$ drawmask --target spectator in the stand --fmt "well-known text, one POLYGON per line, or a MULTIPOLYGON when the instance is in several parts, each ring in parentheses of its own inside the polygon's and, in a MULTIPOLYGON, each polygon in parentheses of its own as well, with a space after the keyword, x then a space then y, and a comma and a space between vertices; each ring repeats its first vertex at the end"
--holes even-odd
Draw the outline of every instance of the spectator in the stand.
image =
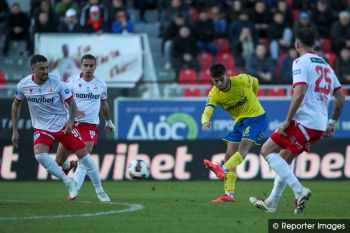
POLYGON ((334 23, 331 28, 331 32, 332 46, 333 51, 338 54, 343 47, 350 48, 350 15, 348 11, 343 11, 339 13, 339 20, 334 23))
POLYGON ((108 12, 104 5, 101 3, 99 3, 99 0, 89 0, 89 1, 86 5, 82 7, 80 21, 81 26, 85 26, 90 19, 90 23, 91 22, 91 17, 94 17, 94 18, 92 21, 96 21, 95 20, 95 15, 92 15, 91 12, 91 8, 94 8, 93 12, 98 12, 99 16, 102 20, 102 22, 104 25, 104 27, 108 28, 108 12), (95 9, 98 8, 98 11, 95 9))
POLYGON ((311 18, 314 23, 316 24, 318 31, 319 35, 322 37, 329 37, 329 33, 332 25, 334 21, 334 16, 332 10, 330 9, 328 4, 326 0, 318 0, 316 6, 313 10, 311 14, 311 18))
POLYGON ((338 13, 338 12, 343 11, 347 9, 349 9, 349 5, 348 0, 328 0, 328 5, 329 3, 330 9, 331 9, 338 13))
POLYGON ((217 51, 217 49, 213 41, 214 37, 213 30, 214 32, 214 25, 213 20, 209 19, 208 15, 206 11, 201 11, 199 15, 199 19, 193 26, 193 33, 197 39, 197 45, 199 52, 204 51, 209 52, 215 55, 217 51))
POLYGON ((267 34, 268 28, 272 18, 271 13, 266 7, 266 3, 263 1, 260 0, 256 2, 256 3, 250 17, 253 22, 254 22, 255 26, 256 29, 260 38, 267 38, 267 34))
POLYGON ((243 7, 243 9, 250 10, 252 10, 253 9, 255 5, 257 0, 244 0, 242 1, 243 7))
POLYGON ((304 12, 300 12, 299 17, 299 22, 295 23, 293 28, 294 34, 297 34, 297 30, 298 31, 304 28, 309 28, 313 30, 316 34, 318 37, 318 33, 317 26, 311 21, 310 16, 308 13, 303 11, 304 12))
POLYGON ((173 41, 178 35, 179 29, 186 24, 186 18, 184 14, 180 12, 175 16, 175 17, 173 21, 169 24, 165 30, 163 37, 161 48, 162 53, 163 51, 165 62, 165 69, 170 69, 171 67, 171 61, 173 46, 173 41))
POLYGON ((145 20, 145 16, 146 10, 151 9, 156 9, 157 5, 157 0, 136 0, 138 1, 134 1, 134 7, 137 9, 139 9, 140 17, 141 22, 146 22, 145 20))
POLYGON ((176 16, 179 13, 187 17, 187 13, 186 12, 185 7, 181 0, 171 0, 169 6, 161 12, 160 19, 160 35, 163 36, 164 31, 173 20, 176 16))
POLYGON ((295 10, 303 11, 307 11, 312 8, 312 4, 314 0, 293 0, 292 3, 292 8, 295 10))
POLYGON ((111 32, 114 33, 124 34, 131 33, 136 33, 135 27, 132 21, 130 20, 128 20, 127 14, 125 11, 121 10, 122 11, 118 11, 115 15, 115 20, 112 25, 111 32))
POLYGON ((242 72, 245 66, 245 61, 251 57, 254 54, 255 50, 255 46, 257 42, 257 41, 252 35, 251 29, 248 27, 243 27, 240 33, 240 35, 238 41, 236 41, 236 44, 233 44, 233 51, 235 58, 236 67, 240 73, 241 72, 242 72))
POLYGON ((214 36, 217 37, 227 37, 228 24, 226 18, 225 19, 225 14, 219 6, 214 6, 210 8, 208 14, 209 18, 214 22, 214 36))
POLYGON ((195 68, 197 71, 199 67, 197 60, 196 61, 197 49, 197 45, 196 47, 197 42, 195 38, 193 37, 191 33, 191 29, 188 27, 184 26, 179 29, 179 31, 178 35, 174 40, 173 44, 172 61, 172 65, 173 67, 177 72, 183 67, 195 68))
POLYGON ((294 19, 293 18, 293 14, 288 4, 287 0, 278 0, 277 3, 277 5, 276 12, 280 12, 284 16, 284 20, 286 24, 289 28, 293 28, 294 19))
POLYGON ((86 31, 81 27, 77 17, 77 12, 72 8, 68 10, 67 9, 64 20, 60 22, 59 26, 58 27, 58 32, 63 33, 81 33, 86 31))
POLYGON ((103 18, 102 17, 99 7, 95 5, 90 8, 89 9, 89 16, 86 22, 83 27, 84 28, 85 28, 87 32, 94 32, 99 34, 107 31, 108 24, 105 23, 103 18))
POLYGON ((63 20, 65 16, 65 14, 67 10, 72 8, 78 12, 79 12, 79 7, 76 1, 74 0, 62 0, 56 5, 55 10, 55 12, 57 16, 61 20, 63 20))
POLYGON ((342 48, 340 52, 340 55, 336 58, 334 66, 334 70, 341 83, 350 83, 350 49, 346 48, 342 48))
POLYGON ((47 33, 56 32, 57 30, 55 23, 56 22, 50 21, 49 14, 46 12, 41 12, 38 17, 38 21, 36 22, 35 23, 33 27, 33 34, 38 33, 47 33))
MULTIPOLYGON (((5 18, 8 12, 9 8, 6 0, 0 0, 0 34, 1 35, 5 34, 4 33, 3 24, 4 24, 5 18)), ((1 36, 0 36, 0 40, 2 39, 1 36)))
POLYGON ((241 31, 245 28, 249 28, 250 33, 253 39, 254 43, 258 40, 258 35, 253 22, 250 20, 249 15, 247 11, 242 11, 240 15, 239 16, 239 20, 232 22, 229 29, 228 34, 228 38, 229 36, 231 46, 233 50, 235 56, 241 53, 237 46, 241 43, 240 40, 242 40, 242 35, 241 31))
MULTIPOLYGON (((118 11, 123 11, 127 12, 126 8, 122 0, 112 0, 110 5, 108 14, 109 18, 109 25, 112 25, 115 20, 116 13, 120 12, 118 11)), ((129 19, 129 14, 128 17, 129 19)))
POLYGON ((293 73, 291 72, 294 59, 296 59, 298 56, 296 49, 293 47, 291 47, 283 60, 282 62, 281 60, 281 67, 279 71, 277 71, 277 75, 279 76, 278 83, 288 84, 292 83, 293 80, 292 79, 293 73))
POLYGON ((34 24, 36 24, 37 23, 39 19, 39 14, 40 16, 41 12, 46 12, 48 15, 48 20, 53 27, 56 27, 57 25, 57 19, 55 13, 51 4, 50 0, 40 0, 40 3, 38 7, 34 9, 33 8, 33 13, 32 17, 34 18, 34 24))
POLYGON ((5 21, 5 30, 6 30, 4 46, 2 51, 4 56, 7 56, 10 44, 11 41, 16 40, 22 40, 26 41, 28 54, 32 52, 31 47, 31 39, 29 33, 29 22, 30 22, 29 18, 25 13, 21 11, 20 5, 18 3, 14 3, 11 7, 9 14, 5 21))
POLYGON ((289 28, 285 23, 284 16, 280 12, 276 12, 273 16, 273 21, 270 25, 268 31, 268 36, 270 43, 270 50, 271 58, 275 60, 277 60, 278 57, 281 52, 285 52, 288 50, 292 43, 293 34, 292 29, 289 28))
POLYGON ((249 58, 246 62, 247 66, 247 73, 251 74, 253 76, 258 77, 260 82, 263 83, 272 83, 273 81, 274 62, 271 58, 267 53, 267 51, 264 45, 260 44, 259 43, 256 47, 255 54, 249 58))
POLYGON ((239 15, 240 15, 243 9, 241 0, 234 0, 232 4, 229 8, 226 13, 226 18, 229 24, 239 19, 239 15))

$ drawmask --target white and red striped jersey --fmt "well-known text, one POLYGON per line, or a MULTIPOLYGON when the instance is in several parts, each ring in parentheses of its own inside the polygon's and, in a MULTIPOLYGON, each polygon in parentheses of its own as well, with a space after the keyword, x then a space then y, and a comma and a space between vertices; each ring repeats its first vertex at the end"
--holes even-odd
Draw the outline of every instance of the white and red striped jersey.
POLYGON ((294 120, 306 127, 312 129, 324 131, 326 130, 328 121, 328 109, 329 103, 333 95, 333 92, 341 88, 341 84, 339 83, 338 79, 333 70, 323 58, 313 53, 307 53, 294 60, 293 65, 293 87, 302 84, 306 84, 307 86, 306 94, 302 103, 294 117, 294 120))
POLYGON ((107 86, 104 80, 97 78, 99 77, 95 77, 90 81, 86 81, 83 79, 82 72, 72 77, 66 82, 68 86, 72 92, 77 105, 78 110, 84 112, 85 116, 81 118, 75 119, 79 122, 83 122, 91 124, 99 124, 99 114, 101 102, 107 100, 107 86))
POLYGON ((49 78, 43 84, 39 85, 34 82, 34 75, 29 75, 24 78, 18 83, 16 91, 15 97, 18 101, 22 101, 23 99, 27 99, 33 127, 36 129, 46 130, 52 132, 56 132, 62 129, 68 120, 68 115, 64 105, 64 101, 68 101, 69 99, 73 98, 71 90, 61 81, 60 77, 53 74, 49 73, 49 78))

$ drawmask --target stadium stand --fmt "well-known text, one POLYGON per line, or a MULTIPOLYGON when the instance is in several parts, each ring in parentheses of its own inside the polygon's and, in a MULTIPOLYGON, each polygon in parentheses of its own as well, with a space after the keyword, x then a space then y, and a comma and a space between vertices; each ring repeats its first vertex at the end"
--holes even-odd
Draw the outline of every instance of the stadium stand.
MULTIPOLYGON (((168 96, 205 96, 211 85, 210 75, 208 70, 213 63, 223 63, 227 68, 229 75, 234 75, 240 72, 247 72, 247 64, 250 58, 243 52, 255 50, 255 46, 260 43, 270 52, 270 40, 265 37, 259 37, 254 28, 250 28, 253 36, 253 48, 238 47, 231 41, 232 33, 241 41, 245 38, 238 38, 242 29, 256 24, 257 17, 253 17, 254 8, 258 1, 240 1, 243 7, 239 12, 232 9, 234 1, 206 1, 194 0, 190 1, 170 0, 154 0, 151 5, 140 4, 138 0, 129 1, 123 0, 97 0, 97 4, 100 9, 108 9, 103 12, 109 16, 103 15, 103 26, 106 33, 111 33, 114 16, 123 11, 127 13, 128 21, 135 26, 136 33, 142 33, 147 34, 157 80, 161 95, 168 96), (170 67, 165 67, 165 60, 162 51, 163 31, 171 20, 170 16, 184 15, 186 20, 185 24, 190 28, 199 20, 199 14, 206 10, 215 24, 215 32, 221 32, 214 35, 213 40, 209 41, 215 45, 216 53, 208 51, 200 51, 199 47, 194 60, 199 64, 198 68, 182 66, 178 71, 170 67), (247 22, 241 22, 232 32, 231 27, 237 21, 241 13, 249 14, 250 18, 247 22), (196 86, 191 88, 185 85, 191 84, 196 86), (161 19, 170 20, 165 22, 161 19), (222 33, 224 29, 227 33, 222 33)), ((11 41, 7 56, 0 55, 0 67, 2 74, 0 84, 4 86, 15 83, 27 73, 30 55, 26 43, 22 41, 11 41)), ((320 36, 318 41, 320 52, 332 67, 337 66, 337 60, 340 60, 339 43, 335 47, 334 38, 340 25, 346 30, 350 31, 350 20, 342 22, 338 18, 346 19, 349 15, 349 0, 348 9, 341 9, 329 7, 334 17, 331 26, 332 37, 320 36)), ((300 4, 301 1, 285 0, 265 1, 269 15, 278 11, 283 13, 286 18, 291 17, 295 20, 285 25, 291 27, 300 21, 301 13, 307 14, 312 22, 312 15, 318 1, 308 1, 304 4, 300 4), (287 9, 278 9, 280 2, 287 3, 287 9)), ((272 80, 265 84, 258 94, 260 96, 290 96, 290 87, 280 88, 282 84, 291 83, 285 79, 281 79, 281 67, 283 62, 288 54, 288 46, 279 53, 278 59, 274 61, 274 70, 272 80)), ((56 6, 62 2, 61 0, 33 0, 29 1, 7 0, 9 9, 17 1, 20 5, 21 9, 31 20, 29 31, 33 32, 38 13, 46 9, 40 7, 40 2, 49 2, 49 9, 55 13, 56 6)), ((78 7, 76 13, 80 20, 82 10, 92 7, 90 1, 84 0, 72 0, 72 4, 78 7)), ((62 12, 53 15, 56 28, 64 19, 65 13, 71 7, 67 6, 62 12)), ((348 95, 350 80, 342 77, 346 73, 342 72, 338 75, 344 85, 344 92, 348 95)), ((0 29, 5 33, 9 23, 6 16, 0 20, 0 29)), ((126 95, 141 95, 138 91, 141 87, 136 87, 135 90, 121 91, 126 95)), ((350 43, 344 43, 343 48, 350 49, 350 43)), ((4 43, 4 36, 0 36, 0 40, 4 43)), ((0 49, 3 50, 3 43, 0 43, 0 49)), ((331 0, 325 2, 331 5, 331 0)), ((242 43, 243 47, 249 44, 242 43)), ((194 37, 197 37, 194 30, 194 37)))

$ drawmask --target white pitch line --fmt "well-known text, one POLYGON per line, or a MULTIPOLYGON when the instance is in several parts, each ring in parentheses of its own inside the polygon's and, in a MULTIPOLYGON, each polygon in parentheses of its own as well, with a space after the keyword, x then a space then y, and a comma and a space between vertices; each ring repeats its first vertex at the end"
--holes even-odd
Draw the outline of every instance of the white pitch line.
MULTIPOLYGON (((125 205, 129 207, 126 209, 117 210, 113 210, 101 212, 84 213, 78 214, 63 214, 48 216, 39 216, 41 215, 35 216, 27 216, 5 217, 0 217, 0 221, 13 220, 28 220, 49 219, 61 218, 80 217, 88 217, 99 216, 116 214, 137 211, 143 209, 143 205, 139 204, 125 203, 109 202, 105 202, 107 203, 100 203, 98 204, 117 205, 125 205)), ((25 201, 17 200, 0 200, 0 202, 11 202, 22 203, 26 203, 25 201)), ((90 203, 95 203, 97 202, 87 201, 75 201, 73 202, 90 203)))

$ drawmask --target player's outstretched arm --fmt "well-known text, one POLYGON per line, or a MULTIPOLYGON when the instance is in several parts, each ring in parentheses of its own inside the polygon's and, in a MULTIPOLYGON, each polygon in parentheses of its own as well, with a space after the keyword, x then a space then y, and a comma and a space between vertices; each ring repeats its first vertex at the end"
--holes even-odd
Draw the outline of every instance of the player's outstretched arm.
POLYGON ((12 131, 13 129, 12 138, 12 142, 15 147, 18 148, 19 135, 18 131, 17 122, 19 118, 20 113, 21 101, 19 101, 16 99, 14 99, 12 106, 11 114, 12 118, 12 131))
POLYGON ((340 89, 333 93, 334 98, 333 109, 331 117, 328 123, 327 129, 326 130, 323 135, 325 137, 331 137, 334 135, 335 127, 335 126, 343 108, 345 100, 345 97, 342 91, 342 89, 340 89))
POLYGON ((104 118, 106 122, 105 128, 106 132, 110 132, 115 130, 115 127, 110 117, 110 115, 108 103, 105 99, 104 101, 101 101, 101 111, 104 118))
POLYGON ((67 106, 68 104, 69 115, 69 119, 67 123, 66 122, 65 134, 70 133, 73 127, 74 121, 76 117, 77 113, 77 106, 75 101, 73 97, 66 102, 67 106))

